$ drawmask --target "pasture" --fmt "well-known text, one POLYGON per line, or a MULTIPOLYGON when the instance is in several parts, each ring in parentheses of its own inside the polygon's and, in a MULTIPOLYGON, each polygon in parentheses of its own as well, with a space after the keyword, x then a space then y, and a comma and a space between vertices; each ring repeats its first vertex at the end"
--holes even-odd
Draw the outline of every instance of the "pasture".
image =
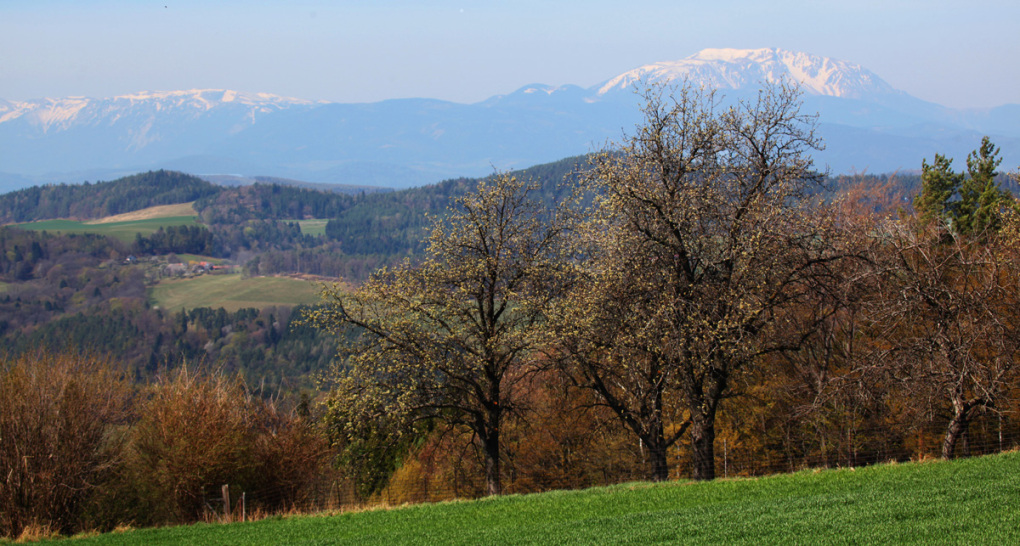
POLYGON ((223 308, 229 311, 235 311, 242 308, 263 308, 271 306, 290 306, 318 302, 319 292, 318 284, 311 281, 286 277, 258 277, 244 278, 239 274, 206 274, 194 278, 168 279, 161 281, 150 289, 150 299, 153 304, 170 311, 200 307, 223 308))

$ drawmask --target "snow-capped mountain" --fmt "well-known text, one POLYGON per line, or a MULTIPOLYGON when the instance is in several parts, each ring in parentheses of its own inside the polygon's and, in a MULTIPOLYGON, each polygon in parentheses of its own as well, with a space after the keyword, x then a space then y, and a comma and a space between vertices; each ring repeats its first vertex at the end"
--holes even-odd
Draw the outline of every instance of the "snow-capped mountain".
POLYGON ((865 169, 871 172, 919 169, 922 160, 938 152, 962 159, 987 133, 1002 150, 1006 165, 1020 165, 1020 104, 978 111, 959 111, 923 101, 895 89, 871 71, 850 62, 778 49, 706 49, 681 60, 644 65, 588 88, 534 84, 471 105, 426 99, 401 99, 369 104, 339 104, 225 90, 147 92, 104 99, 72 98, 14 102, 0 100, 0 192, 39 182, 76 182, 156 168, 170 168, 198 174, 267 175, 317 182, 403 187, 430 183, 449 177, 486 175, 494 168, 517 168, 589 152, 619 138, 641 120, 635 86, 683 80, 717 89, 731 101, 750 96, 762 82, 796 82, 804 93, 804 113, 820 113, 820 134, 828 143, 825 151, 815 155, 816 163, 836 173, 865 169))
POLYGON ((624 73, 598 86, 597 94, 602 95, 624 89, 630 89, 637 84, 687 79, 720 90, 738 90, 756 87, 762 82, 775 83, 786 82, 797 83, 806 94, 856 99, 888 95, 906 95, 891 86, 875 74, 858 65, 849 62, 779 49, 706 49, 680 60, 646 65, 624 73))
POLYGON ((196 119, 213 110, 227 105, 234 106, 253 122, 256 114, 266 114, 293 107, 304 107, 314 105, 312 101, 282 97, 264 93, 251 94, 228 90, 202 90, 144 92, 104 99, 77 97, 16 102, 0 100, 0 124, 21 119, 45 132, 70 128, 73 124, 114 123, 122 117, 140 114, 152 116, 163 115, 183 116, 196 119))

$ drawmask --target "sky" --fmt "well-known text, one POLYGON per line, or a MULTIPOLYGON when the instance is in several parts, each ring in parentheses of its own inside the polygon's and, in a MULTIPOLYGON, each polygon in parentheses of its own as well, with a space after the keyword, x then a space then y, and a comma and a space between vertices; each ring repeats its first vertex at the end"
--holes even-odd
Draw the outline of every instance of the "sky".
POLYGON ((290 97, 338 102, 365 102, 414 97, 472 103, 534 83, 588 87, 645 64, 682 59, 706 48, 781 48, 854 62, 876 73, 894 87, 922 99, 957 108, 981 108, 1020 102, 1020 3, 1015 0, 957 1, 935 0, 666 1, 544 0, 332 0, 249 1, 177 0, 0 0, 0 99, 17 100, 72 96, 105 97, 148 91, 208 88, 271 93, 290 97))

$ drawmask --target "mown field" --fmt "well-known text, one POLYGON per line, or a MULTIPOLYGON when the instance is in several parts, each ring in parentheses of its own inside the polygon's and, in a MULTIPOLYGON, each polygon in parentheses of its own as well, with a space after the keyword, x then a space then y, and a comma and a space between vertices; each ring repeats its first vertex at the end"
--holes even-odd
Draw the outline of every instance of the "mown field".
POLYGON ((162 280, 150 290, 150 300, 161 308, 174 311, 199 307, 221 307, 232 312, 242 308, 263 308, 271 306, 290 306, 317 302, 319 297, 319 285, 314 282, 284 277, 260 277, 244 278, 240 274, 204 275, 193 278, 162 280))
POLYGON ((703 483, 627 484, 603 488, 416 506, 321 517, 291 517, 225 525, 210 524, 130 531, 74 540, 73 544, 596 544, 762 544, 807 544, 938 543, 999 544, 1020 543, 1020 453, 1015 453, 956 461, 881 465, 867 468, 815 471, 756 479, 734 479, 703 483))

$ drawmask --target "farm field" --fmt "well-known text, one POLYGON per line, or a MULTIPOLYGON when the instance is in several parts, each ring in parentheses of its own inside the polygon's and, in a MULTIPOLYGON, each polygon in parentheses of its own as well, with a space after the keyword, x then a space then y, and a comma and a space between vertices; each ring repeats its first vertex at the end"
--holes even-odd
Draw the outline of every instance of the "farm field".
POLYGON ((243 308, 261 308, 265 307, 314 303, 318 301, 319 293, 318 285, 312 281, 283 277, 261 277, 243 278, 239 273, 226 275, 204 275, 193 278, 163 280, 151 289, 150 300, 161 308, 171 311, 201 307, 222 307, 231 312, 243 308))
POLYGON ((325 235, 326 225, 329 221, 328 219, 312 219, 308 220, 298 220, 302 234, 315 236, 325 235))
POLYGON ((192 216, 197 216, 193 202, 168 205, 160 205, 95 220, 91 220, 84 223, 91 225, 117 223, 147 220, 161 218, 170 218, 192 216))
POLYGON ((653 544, 658 543, 775 544, 966 543, 1003 544, 1020 542, 1020 453, 1013 453, 963 460, 880 465, 866 468, 814 471, 763 478, 741 478, 702 483, 633 483, 601 488, 405 507, 329 516, 300 516, 225 525, 210 524, 130 531, 78 539, 73 544, 499 544, 653 544))
POLYGON ((178 261, 185 263, 192 263, 207 262, 216 265, 221 265, 227 262, 225 259, 195 254, 179 253, 175 255, 178 261))
POLYGON ((124 242, 133 242, 137 233, 146 236, 156 232, 161 227, 197 224, 196 216, 177 216, 175 217, 149 218, 148 219, 101 223, 86 223, 70 220, 48 220, 17 225, 17 228, 63 234, 80 233, 91 233, 113 237, 124 242))
POLYGON ((64 234, 77 233, 92 233, 114 237, 124 242, 132 242, 137 234, 150 235, 162 227, 197 224, 197 215, 191 202, 178 204, 157 206, 130 212, 82 222, 73 220, 59 219, 17 224, 22 229, 64 234))

